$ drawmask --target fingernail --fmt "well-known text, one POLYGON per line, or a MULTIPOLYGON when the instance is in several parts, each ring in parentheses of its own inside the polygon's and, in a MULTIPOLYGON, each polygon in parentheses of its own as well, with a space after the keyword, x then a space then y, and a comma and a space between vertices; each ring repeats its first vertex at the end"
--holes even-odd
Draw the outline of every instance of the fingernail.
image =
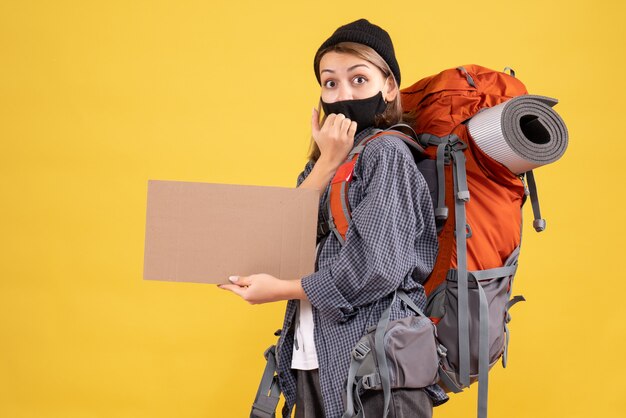
POLYGON ((239 276, 230 276, 228 280, 232 282, 235 283, 239 280, 239 276))

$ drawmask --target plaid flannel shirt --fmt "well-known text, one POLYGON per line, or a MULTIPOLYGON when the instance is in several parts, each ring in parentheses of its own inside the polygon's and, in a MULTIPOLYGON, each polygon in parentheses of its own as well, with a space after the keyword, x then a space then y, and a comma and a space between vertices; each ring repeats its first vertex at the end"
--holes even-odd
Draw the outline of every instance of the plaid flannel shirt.
MULTIPOLYGON (((343 247, 332 233, 319 245, 316 272, 302 279, 302 286, 313 307, 314 337, 319 364, 320 383, 326 418, 337 418, 342 416, 344 409, 343 395, 353 348, 369 327, 376 325, 384 309, 389 305, 393 292, 400 287, 424 310, 426 300, 424 289, 413 277, 419 280, 426 278, 431 271, 437 255, 438 245, 432 203, 427 184, 415 165, 413 157, 407 146, 397 137, 385 135, 368 144, 358 159, 348 194, 352 215, 352 222, 343 247)), ((289 417, 296 398, 296 377, 291 368, 291 360, 298 301, 290 300, 287 304, 282 332, 277 346, 278 380, 286 400, 283 417, 289 417)), ((436 406, 449 399, 440 386, 434 385, 425 389, 436 406)), ((391 321, 414 314, 397 300, 391 310, 391 321)), ((298 178, 298 187, 312 170, 314 163, 309 161, 298 178)), ((320 199, 320 223, 326 210, 328 187, 320 199)), ((356 135, 355 142, 372 133, 371 127, 356 135)))

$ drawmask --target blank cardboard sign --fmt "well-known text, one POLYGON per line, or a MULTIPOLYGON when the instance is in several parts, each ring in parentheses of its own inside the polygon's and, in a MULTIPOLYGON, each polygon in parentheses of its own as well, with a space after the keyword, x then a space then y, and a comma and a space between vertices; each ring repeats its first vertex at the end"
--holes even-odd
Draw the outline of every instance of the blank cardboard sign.
POLYGON ((247 275, 257 273, 267 273, 282 279, 296 279, 312 273, 314 268, 319 191, 309 189, 149 180, 148 187, 144 263, 144 279, 189 282, 214 283, 226 283, 229 275, 247 275))

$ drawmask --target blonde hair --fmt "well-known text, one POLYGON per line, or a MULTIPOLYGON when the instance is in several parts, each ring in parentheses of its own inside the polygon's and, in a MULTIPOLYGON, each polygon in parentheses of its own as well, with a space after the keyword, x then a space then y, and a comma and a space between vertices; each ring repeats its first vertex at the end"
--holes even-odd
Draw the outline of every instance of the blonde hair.
MULTIPOLYGON (((314 61, 314 70, 319 73, 319 67, 322 56, 327 53, 332 51, 340 53, 347 53, 369 62, 375 66, 381 71, 385 78, 391 77, 393 81, 395 88, 399 90, 399 87, 388 65, 382 57, 373 49, 365 45, 352 42, 342 42, 319 51, 316 55, 314 61)), ((400 91, 393 101, 388 102, 385 110, 382 114, 377 115, 374 126, 381 128, 385 128, 401 122, 407 117, 403 113, 400 95, 400 91)), ((311 161, 317 161, 320 155, 320 150, 313 138, 311 137, 310 147, 308 157, 311 161)), ((321 114, 321 98, 318 107, 318 114, 321 114)), ((326 114, 320 122, 320 126, 325 121, 326 114)))

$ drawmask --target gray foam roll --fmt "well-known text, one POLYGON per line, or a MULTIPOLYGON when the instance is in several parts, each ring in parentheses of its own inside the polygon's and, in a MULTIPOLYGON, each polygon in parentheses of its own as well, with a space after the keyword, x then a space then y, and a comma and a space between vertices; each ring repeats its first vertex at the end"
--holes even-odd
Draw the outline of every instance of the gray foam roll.
POLYGON ((568 133, 566 125, 562 119, 552 108, 559 101, 548 97, 532 95, 525 95, 513 98, 496 106, 480 111, 468 122, 468 130, 474 141, 485 154, 504 165, 515 174, 520 174, 538 167, 558 160, 565 152, 568 142, 568 133))

